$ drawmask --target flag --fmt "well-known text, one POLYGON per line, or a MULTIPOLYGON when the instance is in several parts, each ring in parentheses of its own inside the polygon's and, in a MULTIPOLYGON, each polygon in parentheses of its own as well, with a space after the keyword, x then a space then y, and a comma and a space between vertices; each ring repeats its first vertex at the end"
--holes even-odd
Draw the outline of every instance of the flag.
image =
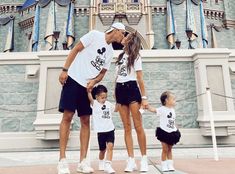
POLYGON ((204 11, 203 8, 203 4, 202 0, 200 0, 200 15, 201 29, 201 33, 203 48, 207 48, 208 42, 208 38, 207 27, 205 21, 204 11))
POLYGON ((47 24, 46 33, 44 39, 46 43, 46 50, 52 50, 53 48, 53 30, 54 32, 56 27, 55 22, 56 22, 55 19, 55 2, 51 2, 50 6, 47 20, 47 24))
POLYGON ((5 45, 4 52, 9 52, 14 49, 14 17, 12 17, 8 25, 9 25, 8 27, 8 31, 5 45))
POLYGON ((75 40, 74 33, 74 3, 71 2, 69 6, 68 18, 67 23, 66 31, 67 41, 67 47, 70 48, 71 48, 71 47, 73 44, 75 40))
POLYGON ((193 11, 192 4, 191 0, 186 0, 186 30, 192 30, 192 37, 189 39, 194 40, 198 37, 196 30, 195 20, 193 11))
POLYGON ((39 34, 40 18, 40 7, 37 3, 36 7, 34 19, 33 29, 32 36, 32 51, 34 52, 38 50, 39 34))
POLYGON ((167 34, 166 38, 169 43, 169 47, 172 49, 174 49, 175 45, 174 47, 175 39, 174 37, 175 33, 175 29, 174 18, 171 2, 171 0, 167 0, 167 34))

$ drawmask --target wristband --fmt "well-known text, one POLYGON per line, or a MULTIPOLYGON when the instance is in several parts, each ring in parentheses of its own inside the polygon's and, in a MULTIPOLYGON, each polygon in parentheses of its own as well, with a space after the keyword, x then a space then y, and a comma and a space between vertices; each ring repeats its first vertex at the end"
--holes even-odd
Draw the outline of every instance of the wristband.
POLYGON ((147 100, 147 96, 142 96, 141 98, 145 100, 147 100))
POLYGON ((67 72, 69 70, 66 68, 62 68, 62 71, 67 72))

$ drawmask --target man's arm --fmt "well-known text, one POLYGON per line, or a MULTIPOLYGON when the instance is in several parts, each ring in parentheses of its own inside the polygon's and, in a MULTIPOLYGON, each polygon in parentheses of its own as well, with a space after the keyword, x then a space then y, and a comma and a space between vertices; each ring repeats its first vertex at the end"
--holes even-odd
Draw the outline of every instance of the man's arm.
POLYGON ((88 91, 92 89, 93 88, 95 84, 99 83, 103 78, 105 74, 107 71, 107 69, 102 69, 100 73, 94 78, 90 80, 87 84, 87 89, 88 91))
POLYGON ((59 77, 59 80, 62 85, 64 85, 65 84, 68 77, 67 71, 70 66, 74 60, 77 54, 83 50, 84 48, 83 44, 80 42, 78 42, 70 52, 68 56, 67 57, 67 58, 63 67, 63 69, 59 77))

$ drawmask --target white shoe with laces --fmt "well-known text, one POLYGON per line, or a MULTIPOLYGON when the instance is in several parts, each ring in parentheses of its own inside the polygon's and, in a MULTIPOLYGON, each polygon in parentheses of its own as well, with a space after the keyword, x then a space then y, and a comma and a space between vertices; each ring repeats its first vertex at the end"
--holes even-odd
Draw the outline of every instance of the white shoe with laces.
POLYGON ((148 170, 148 160, 146 155, 142 156, 142 158, 140 164, 140 172, 147 172, 148 170))
POLYGON ((58 174, 70 174, 70 172, 68 164, 66 159, 64 158, 62 159, 58 162, 57 171, 58 169, 58 174))
POLYGON ((99 165, 98 170, 103 171, 104 170, 104 166, 105 164, 104 160, 99 160, 99 165))
POLYGON ((137 168, 134 158, 129 157, 129 159, 127 161, 127 165, 125 169, 125 172, 132 172, 137 169, 137 168))
POLYGON ((88 173, 86 174, 93 173, 94 172, 93 168, 91 168, 89 164, 86 160, 87 159, 83 159, 81 163, 78 163, 77 172, 84 173, 88 173))
POLYGON ((109 174, 114 174, 115 172, 116 171, 112 168, 111 163, 111 161, 106 161, 104 167, 104 171, 109 174))

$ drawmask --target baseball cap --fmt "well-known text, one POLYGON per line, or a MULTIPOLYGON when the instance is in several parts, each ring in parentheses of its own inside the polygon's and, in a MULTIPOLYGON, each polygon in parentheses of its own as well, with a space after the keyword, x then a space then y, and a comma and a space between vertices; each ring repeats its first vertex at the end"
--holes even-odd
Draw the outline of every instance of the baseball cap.
POLYGON ((105 33, 109 33, 115 29, 124 30, 125 30, 125 25, 124 25, 121 23, 119 22, 115 22, 117 23, 113 23, 108 30, 105 31, 105 33))

